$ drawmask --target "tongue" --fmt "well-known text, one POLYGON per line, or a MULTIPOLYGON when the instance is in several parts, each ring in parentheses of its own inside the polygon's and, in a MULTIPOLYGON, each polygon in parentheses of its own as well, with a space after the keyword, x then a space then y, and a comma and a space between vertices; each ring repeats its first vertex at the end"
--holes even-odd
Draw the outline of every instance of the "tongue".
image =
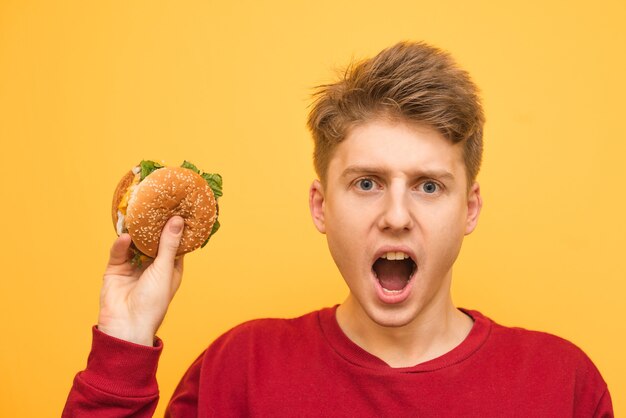
POLYGON ((390 290, 402 290, 408 282, 411 273, 410 268, 411 268, 410 263, 400 260, 395 260, 395 261, 384 259, 378 259, 374 264, 373 268, 383 288, 390 290))

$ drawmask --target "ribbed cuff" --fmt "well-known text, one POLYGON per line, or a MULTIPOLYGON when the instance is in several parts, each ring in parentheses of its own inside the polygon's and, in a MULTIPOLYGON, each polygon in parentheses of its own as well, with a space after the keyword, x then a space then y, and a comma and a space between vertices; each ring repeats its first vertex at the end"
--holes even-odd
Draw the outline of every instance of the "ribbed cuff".
POLYGON ((89 356, 86 370, 80 373, 80 377, 88 384, 107 393, 125 397, 130 396, 135 397, 152 396, 158 393, 158 385, 156 379, 156 372, 163 345, 162 341, 158 338, 155 339, 155 345, 151 347, 133 343, 110 336, 100 331, 94 326, 92 330, 92 347, 89 356))

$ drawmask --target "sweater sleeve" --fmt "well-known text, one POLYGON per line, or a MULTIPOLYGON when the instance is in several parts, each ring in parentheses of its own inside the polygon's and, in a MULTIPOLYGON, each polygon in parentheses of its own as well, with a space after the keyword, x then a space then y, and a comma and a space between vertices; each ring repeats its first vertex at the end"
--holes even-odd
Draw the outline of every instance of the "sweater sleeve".
POLYGON ((595 418, 614 418, 614 413, 611 398, 607 388, 603 394, 598 404, 595 412, 593 416, 595 418))
POLYGON ((76 375, 62 414, 62 418, 73 418, 86 417, 97 418, 120 417, 152 417, 159 398, 158 385, 156 379, 156 370, 163 345, 161 340, 157 338, 154 347, 148 347, 121 340, 103 333, 94 326, 91 351, 89 355, 86 369, 76 375))
POLYGON ((596 366, 588 356, 581 350, 577 348, 579 356, 581 359, 576 369, 575 382, 574 411, 573 416, 583 418, 591 417, 598 418, 613 418, 614 415, 611 398, 607 385, 596 366))
POLYGON ((199 398, 199 391, 201 376, 201 370, 205 354, 206 353, 202 353, 189 368, 179 383, 171 398, 165 413, 165 418, 192 418, 198 416, 199 398))

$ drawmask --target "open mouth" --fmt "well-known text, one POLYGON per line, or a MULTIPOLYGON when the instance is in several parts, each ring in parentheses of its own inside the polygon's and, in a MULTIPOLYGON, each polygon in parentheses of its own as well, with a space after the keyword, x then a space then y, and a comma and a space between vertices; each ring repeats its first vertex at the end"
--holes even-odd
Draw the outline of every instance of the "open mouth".
POLYGON ((372 267, 375 276, 384 290, 389 293, 400 293, 407 285, 413 276, 417 268, 416 263, 411 259, 409 255, 403 252, 387 252, 375 261, 372 267))

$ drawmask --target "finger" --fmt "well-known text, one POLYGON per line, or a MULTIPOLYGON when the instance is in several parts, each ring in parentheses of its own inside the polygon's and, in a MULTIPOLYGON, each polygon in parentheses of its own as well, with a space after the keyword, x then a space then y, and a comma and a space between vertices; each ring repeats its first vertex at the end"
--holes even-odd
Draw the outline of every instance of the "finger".
POLYGON ((171 292, 173 296, 180 286, 182 279, 183 272, 184 256, 180 256, 175 259, 174 268, 175 274, 173 275, 173 279, 171 285, 171 292))
POLYGON ((174 266, 177 251, 183 234, 184 222, 182 218, 178 216, 174 216, 165 225, 162 231, 159 244, 159 248, 154 263, 159 269, 170 274, 174 266))
POLYGON ((119 265, 123 264, 127 262, 129 258, 129 250, 131 242, 130 234, 125 233, 120 235, 113 244, 110 250, 110 255, 108 264, 112 266, 119 265))
POLYGON ((177 273, 182 275, 183 271, 184 263, 184 255, 181 255, 175 259, 174 265, 174 269, 178 272, 177 273))

